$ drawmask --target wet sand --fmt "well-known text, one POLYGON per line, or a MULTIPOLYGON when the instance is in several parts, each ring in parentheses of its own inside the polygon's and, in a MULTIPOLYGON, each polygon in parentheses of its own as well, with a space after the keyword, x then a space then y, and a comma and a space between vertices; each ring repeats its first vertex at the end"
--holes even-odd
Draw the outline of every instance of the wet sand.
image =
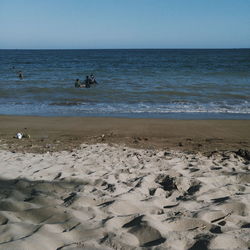
POLYGON ((100 142, 120 144, 124 144, 131 147, 154 149, 176 149, 184 151, 206 152, 218 150, 238 150, 239 148, 250 149, 250 120, 176 120, 154 119, 134 119, 112 118, 72 117, 45 117, 11 116, 0 116, 0 129, 1 147, 7 148, 17 151, 23 150, 27 152, 41 152, 67 150, 71 150, 77 147, 82 143, 96 143, 100 142), (27 133, 32 137, 29 139, 18 140, 13 138, 17 132, 27 133))

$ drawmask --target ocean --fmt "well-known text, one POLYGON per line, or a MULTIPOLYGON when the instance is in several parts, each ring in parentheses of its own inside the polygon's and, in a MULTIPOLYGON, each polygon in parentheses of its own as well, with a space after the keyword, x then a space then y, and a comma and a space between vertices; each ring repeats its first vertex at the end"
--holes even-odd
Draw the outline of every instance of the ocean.
POLYGON ((250 49, 141 49, 135 50, 0 50, 0 114, 7 115, 69 116, 98 116, 121 117, 191 119, 250 119, 250 49), (82 81, 92 72, 95 76, 98 84, 87 88, 75 88, 74 83, 77 78, 82 81), (24 78, 19 80, 17 72, 22 70, 24 78))

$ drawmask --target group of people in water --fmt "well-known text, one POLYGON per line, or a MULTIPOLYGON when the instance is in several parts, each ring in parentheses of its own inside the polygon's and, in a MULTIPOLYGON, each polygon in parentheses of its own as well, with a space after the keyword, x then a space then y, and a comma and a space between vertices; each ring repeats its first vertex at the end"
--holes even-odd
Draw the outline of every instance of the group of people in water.
POLYGON ((98 84, 93 74, 92 74, 89 76, 87 75, 85 80, 82 82, 78 79, 76 79, 75 84, 75 88, 90 88, 90 86, 94 84, 98 84))
MULTIPOLYGON (((75 80, 75 88, 90 88, 90 86, 94 84, 98 84, 96 80, 94 75, 92 74, 89 76, 87 75, 85 80, 82 82, 78 79, 75 80)), ((22 71, 18 71, 17 74, 19 79, 21 80, 25 77, 24 76, 22 71)), ((14 70, 15 68, 13 65, 12 69, 14 70)))

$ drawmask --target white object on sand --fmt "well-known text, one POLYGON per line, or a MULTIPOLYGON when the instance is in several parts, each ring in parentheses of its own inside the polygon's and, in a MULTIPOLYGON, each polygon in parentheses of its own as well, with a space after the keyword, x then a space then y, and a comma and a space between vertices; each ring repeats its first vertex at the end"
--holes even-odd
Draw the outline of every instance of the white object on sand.
POLYGON ((22 133, 17 133, 16 136, 17 139, 22 139, 23 135, 22 133))

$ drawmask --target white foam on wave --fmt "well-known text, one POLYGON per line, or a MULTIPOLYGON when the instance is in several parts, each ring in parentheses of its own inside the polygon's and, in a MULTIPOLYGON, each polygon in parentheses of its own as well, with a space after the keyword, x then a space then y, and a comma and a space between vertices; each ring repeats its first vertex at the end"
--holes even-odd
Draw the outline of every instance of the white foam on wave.
POLYGON ((147 114, 152 117, 155 114, 172 114, 176 113, 193 114, 205 113, 210 114, 231 114, 232 116, 235 114, 250 115, 250 103, 246 102, 239 104, 231 105, 223 103, 211 103, 207 104, 195 103, 186 103, 176 102, 178 103, 162 104, 158 104, 138 103, 134 104, 114 103, 85 103, 73 105, 54 105, 45 104, 39 105, 20 103, 16 104, 14 103, 10 104, 6 104, 0 105, 0 114, 30 115, 36 115, 71 116, 81 116, 94 114, 95 115, 99 115, 126 114, 135 114, 132 116, 143 114, 147 114))

